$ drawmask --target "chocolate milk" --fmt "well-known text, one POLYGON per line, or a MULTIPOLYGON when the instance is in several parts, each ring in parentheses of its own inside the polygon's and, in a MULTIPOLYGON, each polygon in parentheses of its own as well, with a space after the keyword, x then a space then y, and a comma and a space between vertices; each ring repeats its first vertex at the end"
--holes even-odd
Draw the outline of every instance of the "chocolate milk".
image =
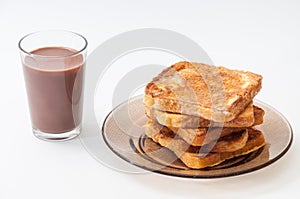
POLYGON ((76 54, 76 51, 72 49, 61 47, 46 47, 31 51, 32 56, 25 57, 23 68, 26 85, 32 123, 33 128, 49 133, 61 133, 71 131, 81 123, 83 92, 84 64, 84 57, 80 54, 76 54))

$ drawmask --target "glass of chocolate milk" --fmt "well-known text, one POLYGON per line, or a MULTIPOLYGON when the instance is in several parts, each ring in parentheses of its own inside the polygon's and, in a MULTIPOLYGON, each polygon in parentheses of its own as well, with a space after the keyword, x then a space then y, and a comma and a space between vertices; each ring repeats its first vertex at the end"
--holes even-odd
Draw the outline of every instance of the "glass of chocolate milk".
POLYGON ((59 31, 53 30, 51 31, 44 31, 32 33, 25 36, 20 40, 19 45, 27 93, 33 133, 37 137, 44 140, 53 141, 58 141, 71 139, 80 134, 83 100, 84 76, 86 56, 87 40, 79 34, 67 31, 59 31))

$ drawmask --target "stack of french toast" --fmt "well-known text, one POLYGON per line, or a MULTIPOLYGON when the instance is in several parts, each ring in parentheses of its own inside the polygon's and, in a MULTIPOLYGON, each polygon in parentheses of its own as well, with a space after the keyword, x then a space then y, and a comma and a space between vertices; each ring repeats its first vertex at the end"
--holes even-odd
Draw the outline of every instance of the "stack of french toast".
POLYGON ((224 67, 211 66, 206 64, 187 62, 179 62, 165 69, 145 87, 144 103, 148 119, 145 130, 147 136, 160 145, 169 149, 189 168, 200 169, 217 165, 228 159, 247 154, 259 149, 266 143, 262 132, 254 128, 263 122, 264 110, 258 107, 253 104, 253 99, 260 90, 262 82, 262 76, 254 73, 228 69, 224 67))

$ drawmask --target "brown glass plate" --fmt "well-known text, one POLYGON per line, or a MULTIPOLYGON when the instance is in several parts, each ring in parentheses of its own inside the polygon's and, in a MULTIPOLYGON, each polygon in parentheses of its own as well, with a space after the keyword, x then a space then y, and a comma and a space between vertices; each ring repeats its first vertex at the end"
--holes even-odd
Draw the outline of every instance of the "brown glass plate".
POLYGON ((228 160, 217 166, 203 169, 191 169, 187 167, 169 150, 157 144, 147 137, 144 132, 144 126, 148 118, 146 118, 142 100, 143 96, 137 96, 123 103, 110 112, 103 123, 102 134, 105 142, 110 149, 118 156, 124 160, 134 165, 147 170, 158 173, 172 176, 192 178, 213 178, 233 176, 252 172, 272 164, 286 153, 290 147, 292 142, 293 136, 291 127, 282 114, 270 106, 260 101, 255 101, 255 104, 265 110, 264 123, 256 127, 263 132, 267 144, 262 148, 249 154, 228 160))

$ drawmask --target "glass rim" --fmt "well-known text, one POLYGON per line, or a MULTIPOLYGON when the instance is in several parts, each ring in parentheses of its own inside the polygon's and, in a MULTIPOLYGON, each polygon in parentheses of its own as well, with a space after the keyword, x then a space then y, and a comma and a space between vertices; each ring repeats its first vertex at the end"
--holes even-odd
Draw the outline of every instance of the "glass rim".
POLYGON ((29 33, 24 36, 19 40, 18 45, 19 49, 24 53, 30 56, 34 56, 37 57, 50 59, 53 58, 62 58, 71 57, 79 54, 83 52, 87 48, 88 42, 86 38, 80 34, 72 31, 64 30, 40 30, 42 31, 37 31, 29 33), (60 56, 49 56, 41 55, 29 52, 22 47, 22 43, 24 40, 25 39, 33 35, 38 33, 49 32, 56 32, 54 31, 61 32, 70 33, 77 36, 82 39, 83 39, 84 44, 82 48, 79 50, 75 52, 68 55, 60 56))

